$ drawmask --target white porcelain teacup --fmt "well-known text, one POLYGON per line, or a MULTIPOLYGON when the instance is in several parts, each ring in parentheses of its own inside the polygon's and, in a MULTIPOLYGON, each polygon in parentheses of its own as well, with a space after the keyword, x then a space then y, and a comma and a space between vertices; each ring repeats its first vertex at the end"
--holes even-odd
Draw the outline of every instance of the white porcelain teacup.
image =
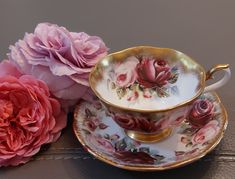
POLYGON ((123 50, 119 52, 113 53, 107 56, 98 62, 90 74, 89 80, 91 88, 97 96, 103 103, 106 107, 108 112, 116 122, 119 125, 124 129, 128 136, 136 140, 147 142, 157 141, 169 135, 173 127, 181 123, 187 116, 191 105, 195 100, 199 96, 204 92, 215 90, 223 85, 229 80, 231 73, 228 64, 219 64, 206 73, 203 67, 188 56, 181 52, 167 48, 160 48, 145 46, 140 46, 123 50), (205 86, 205 81, 211 78, 214 73, 220 70, 224 70, 224 77, 219 81, 209 86, 205 86))

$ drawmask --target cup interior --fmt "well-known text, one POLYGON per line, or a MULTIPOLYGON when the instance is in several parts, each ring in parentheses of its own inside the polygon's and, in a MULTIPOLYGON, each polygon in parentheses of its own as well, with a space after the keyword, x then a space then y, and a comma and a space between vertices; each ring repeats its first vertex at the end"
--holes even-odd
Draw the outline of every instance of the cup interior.
POLYGON ((201 66, 188 56, 181 52, 172 49, 141 46, 139 47, 135 47, 111 54, 107 56, 98 62, 90 74, 89 82, 91 87, 98 97, 107 104, 120 108, 133 111, 141 111, 145 112, 152 111, 161 111, 171 109, 189 102, 191 101, 201 94, 204 88, 205 78, 205 71, 201 66))

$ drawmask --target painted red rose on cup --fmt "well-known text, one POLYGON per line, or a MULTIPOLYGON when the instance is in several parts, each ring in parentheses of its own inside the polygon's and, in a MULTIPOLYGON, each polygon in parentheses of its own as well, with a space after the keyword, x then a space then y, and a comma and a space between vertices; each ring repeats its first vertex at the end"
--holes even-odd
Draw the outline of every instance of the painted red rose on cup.
POLYGON ((8 61, 3 61, 0 65, 0 166, 8 166, 10 165, 15 166, 26 162, 39 151, 42 145, 56 141, 59 137, 62 129, 66 126, 66 114, 61 109, 60 103, 50 95, 47 85, 42 81, 38 80, 31 76, 27 75, 23 75, 8 61))
POLYGON ((156 60, 151 58, 143 57, 141 61, 137 66, 137 72, 138 76, 137 79, 140 85, 144 86, 142 87, 150 88, 158 86, 159 87, 163 86, 167 84, 167 80, 169 80, 171 76, 170 67, 167 65, 165 60, 156 60))
POLYGON ((121 113, 116 113, 112 115, 112 117, 118 125, 119 125, 123 128, 129 130, 134 130, 144 132, 155 132, 166 128, 170 125, 170 121, 169 117, 164 117, 156 121, 152 119, 145 116, 135 116, 127 114, 121 113))
POLYGON ((207 142, 214 138, 215 134, 216 136, 219 130, 219 128, 218 124, 219 125, 218 121, 214 120, 213 120, 208 123, 195 134, 192 139, 192 143, 195 144, 202 144, 207 142))
POLYGON ((137 76, 136 69, 136 67, 139 62, 137 58, 132 56, 126 59, 126 62, 119 64, 116 66, 114 78, 115 84, 120 87, 128 87, 133 84, 136 80, 137 76))
POLYGON ((193 104, 193 106, 189 114, 188 119, 188 120, 192 125, 193 126, 198 128, 202 127, 206 124, 211 120, 213 119, 214 113, 214 104, 207 99, 197 99, 193 104))
POLYGON ((117 124, 124 128, 124 129, 133 130, 137 128, 138 126, 138 124, 134 117, 131 116, 131 115, 120 113, 116 113, 118 114, 114 114, 113 118, 117 124))

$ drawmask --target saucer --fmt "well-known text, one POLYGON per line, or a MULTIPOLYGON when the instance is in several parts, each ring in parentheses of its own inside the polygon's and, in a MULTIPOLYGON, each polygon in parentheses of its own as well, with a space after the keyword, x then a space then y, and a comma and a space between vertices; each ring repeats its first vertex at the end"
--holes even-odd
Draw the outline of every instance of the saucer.
POLYGON ((198 128, 193 127, 190 123, 185 120, 177 127, 173 131, 169 137, 159 142, 153 143, 146 143, 138 142, 128 137, 125 133, 123 129, 119 127, 111 117, 107 115, 103 106, 97 101, 93 104, 83 101, 78 104, 75 110, 73 128, 75 135, 87 151, 100 160, 114 166, 128 170, 143 171, 157 171, 180 167, 198 160, 216 147, 222 138, 227 125, 227 113, 217 94, 215 93, 206 93, 198 97, 204 99, 206 98, 214 104, 214 114, 212 119, 206 124, 198 128))

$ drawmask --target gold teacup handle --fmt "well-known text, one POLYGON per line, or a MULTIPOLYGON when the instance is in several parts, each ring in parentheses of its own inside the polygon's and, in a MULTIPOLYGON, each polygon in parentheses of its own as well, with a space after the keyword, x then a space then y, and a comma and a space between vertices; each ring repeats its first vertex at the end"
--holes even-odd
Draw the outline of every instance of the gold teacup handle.
POLYGON ((231 76, 231 72, 229 68, 229 64, 219 64, 217 65, 211 69, 206 73, 206 80, 211 79, 213 79, 213 74, 218 71, 223 70, 225 72, 223 78, 217 82, 206 87, 205 88, 204 92, 213 91, 221 87, 228 82, 231 76))

